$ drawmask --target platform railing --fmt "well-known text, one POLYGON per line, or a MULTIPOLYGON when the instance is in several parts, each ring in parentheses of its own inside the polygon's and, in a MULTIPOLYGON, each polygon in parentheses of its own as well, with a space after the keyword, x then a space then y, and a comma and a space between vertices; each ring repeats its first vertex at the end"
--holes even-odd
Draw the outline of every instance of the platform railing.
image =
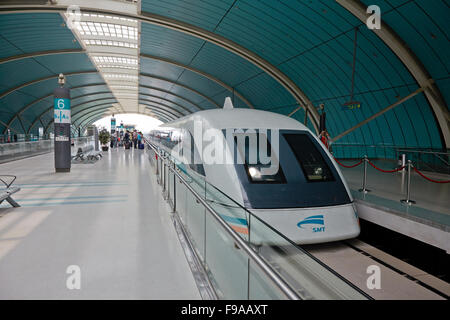
MULTIPOLYGON (((41 140, 33 141, 18 142, 14 142, 10 143, 0 144, 0 163, 8 162, 17 160, 29 157, 43 154, 51 152, 54 150, 54 139, 45 139, 41 140)), ((83 147, 90 144, 94 144, 94 136, 87 136, 83 137, 72 138, 73 140, 72 153, 76 153, 76 151, 79 147, 83 147)))
POLYGON ((0 144, 0 162, 4 162, 17 160, 31 156, 42 154, 53 151, 53 140, 40 140, 38 141, 32 141, 12 143, 0 144))
POLYGON ((0 134, 0 144, 15 143, 27 142, 43 140, 49 140, 51 135, 47 134, 41 136, 32 134, 16 134, 10 133, 12 134, 0 134))
POLYGON ((82 136, 84 137, 80 137, 72 138, 73 143, 72 148, 72 153, 76 152, 78 149, 79 148, 83 148, 89 145, 93 145, 95 144, 95 140, 94 136, 82 136))
POLYGON ((369 297, 256 216, 210 184, 202 177, 181 164, 174 161, 167 152, 146 141, 149 149, 149 157, 164 195, 192 242, 195 252, 203 267, 218 298, 226 299, 365 299, 369 297))

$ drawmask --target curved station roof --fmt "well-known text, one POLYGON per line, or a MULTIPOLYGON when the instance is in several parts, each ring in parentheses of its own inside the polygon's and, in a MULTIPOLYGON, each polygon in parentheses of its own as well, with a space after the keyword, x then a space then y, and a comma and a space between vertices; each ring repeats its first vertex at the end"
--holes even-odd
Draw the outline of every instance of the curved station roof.
POLYGON ((330 136, 338 143, 352 146, 342 156, 350 157, 363 149, 369 156, 390 157, 382 146, 443 149, 450 146, 449 117, 450 81, 449 2, 439 0, 335 0, 278 0, 207 0, 77 1, 60 0, 56 1, 0 1, 0 132, 37 133, 39 126, 51 131, 53 120, 53 90, 57 85, 58 73, 65 73, 67 86, 71 89, 72 121, 73 129, 83 128, 106 115, 131 112, 149 115, 166 122, 200 110, 222 107, 226 96, 233 97, 235 107, 261 109, 287 115, 305 123, 317 133, 319 120, 318 106, 324 103, 330 136), (369 5, 380 6, 382 22, 379 29, 369 29, 365 22, 372 15, 366 11, 369 5))

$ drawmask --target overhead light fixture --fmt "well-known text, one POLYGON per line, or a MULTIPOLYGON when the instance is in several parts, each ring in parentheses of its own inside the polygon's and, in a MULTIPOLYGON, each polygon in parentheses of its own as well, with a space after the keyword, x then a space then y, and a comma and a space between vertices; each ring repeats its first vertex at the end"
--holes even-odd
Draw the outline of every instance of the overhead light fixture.
POLYGON ((125 25, 99 22, 81 21, 73 23, 81 35, 90 36, 103 36, 108 37, 130 39, 137 40, 137 28, 135 27, 125 25))
MULTIPOLYGON (((117 99, 119 107, 124 111, 139 111, 138 105, 139 57, 139 20, 106 14, 94 13, 87 13, 67 12, 65 16, 77 15, 77 19, 75 19, 73 31, 76 33, 77 37, 88 53, 91 59, 104 79, 113 94, 117 99)), ((135 4, 137 10, 137 1, 133 0, 126 0, 135 4)))
POLYGON ((100 68, 107 68, 122 69, 138 70, 137 66, 118 65, 112 65, 102 64, 98 64, 100 65, 96 65, 100 68))
POLYGON ((125 79, 138 80, 138 76, 134 75, 124 74, 116 74, 106 73, 103 75, 107 78, 118 79, 125 79))
POLYGON ((98 63, 109 63, 122 64, 137 65, 138 63, 138 59, 134 58, 123 57, 113 56, 93 56, 94 60, 98 63))
POLYGON ((97 39, 87 39, 84 41, 86 45, 106 46, 123 47, 128 48, 132 48, 134 49, 138 47, 136 43, 120 41, 111 40, 97 39))

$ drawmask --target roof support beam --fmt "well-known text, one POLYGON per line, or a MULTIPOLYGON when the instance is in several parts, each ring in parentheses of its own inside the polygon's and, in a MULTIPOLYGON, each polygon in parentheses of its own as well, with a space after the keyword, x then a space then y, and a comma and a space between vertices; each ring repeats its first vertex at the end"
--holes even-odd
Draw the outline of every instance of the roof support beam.
MULTIPOLYGON (((19 132, 13 128, 10 128, 10 130, 18 134, 20 134, 20 132, 19 132)), ((4 126, 8 125, 7 124, 0 120, 0 124, 4 126)))
MULTIPOLYGON (((58 74, 30 81, 26 83, 20 85, 14 88, 12 88, 0 94, 0 99, 1 99, 13 92, 21 89, 30 85, 31 85, 48 80, 56 78, 58 78, 59 74, 58 74)), ((68 76, 86 74, 91 74, 98 73, 98 71, 97 70, 94 70, 90 71, 85 71, 77 72, 67 73, 63 74, 67 77, 68 76)), ((55 82, 55 86, 56 88, 56 84, 55 82)))
MULTIPOLYGON (((178 110, 164 103, 151 99, 139 99, 139 101, 149 102, 151 103, 155 103, 159 105, 163 106, 175 112, 180 116, 178 117, 182 117, 188 114, 193 113, 188 111, 184 114, 178 110)), ((157 99, 159 99, 158 97, 157 99)))
MULTIPOLYGON (((173 104, 179 107, 183 110, 189 114, 193 112, 192 111, 185 107, 177 103, 159 96, 142 93, 139 93, 139 95, 152 98, 159 99, 173 104)), ((139 99, 142 100, 146 100, 144 99, 139 99)))
POLYGON ((331 139, 329 141, 334 142, 338 140, 357 129, 366 124, 382 115, 388 111, 403 103, 417 95, 425 90, 424 88, 419 88, 419 89, 405 97, 399 100, 393 104, 385 108, 373 115, 361 122, 349 129, 343 132, 331 139))
POLYGON ((106 116, 106 110, 102 110, 95 113, 92 115, 91 115, 79 123, 78 127, 76 128, 82 128, 83 131, 87 126, 89 126, 90 125, 98 119, 100 119, 106 116))
POLYGON ((80 126, 80 125, 83 121, 84 118, 88 115, 90 115, 96 112, 102 112, 106 113, 109 108, 105 107, 104 108, 102 104, 100 104, 94 107, 102 107, 100 108, 95 108, 82 110, 85 111, 90 110, 90 111, 84 114, 79 116, 77 119, 72 121, 72 125, 76 126, 80 126), (78 121, 78 125, 77 123, 78 121))
MULTIPOLYGON (((111 14, 138 20, 142 22, 153 24, 181 32, 204 40, 219 46, 226 50, 238 55, 258 67, 272 77, 286 89, 294 98, 300 106, 310 110, 308 114, 318 135, 319 114, 312 103, 303 91, 288 77, 279 69, 253 52, 238 44, 228 39, 217 34, 187 23, 159 15, 146 12, 141 12, 141 14, 133 14, 120 12, 113 10, 107 10, 103 8, 99 8, 81 7, 80 10, 87 12, 111 14)), ((4 5, 0 7, 0 13, 31 12, 66 12, 67 6, 61 6, 55 5, 51 6, 37 5, 4 5)))
POLYGON ((95 108, 89 109, 84 110, 90 112, 85 112, 84 114, 80 114, 78 118, 74 121, 72 122, 72 126, 75 127, 80 127, 84 121, 83 119, 88 115, 95 113, 93 112, 106 113, 108 110, 108 108, 103 105, 99 105, 95 108))
POLYGON ((104 117, 104 114, 100 114, 100 115, 97 114, 90 117, 86 120, 84 125, 80 126, 74 130, 78 130, 76 129, 81 128, 81 131, 85 131, 83 130, 88 126, 92 124, 96 121, 104 117))
POLYGON ((167 63, 190 71, 198 74, 218 84, 226 89, 237 97, 246 104, 249 108, 254 109, 253 104, 241 94, 232 87, 215 77, 209 74, 184 64, 168 59, 154 56, 146 54, 140 54, 141 57, 159 61, 167 63))
MULTIPOLYGON (((437 118, 444 140, 443 142, 446 148, 450 148, 450 114, 448 110, 444 99, 438 87, 433 82, 430 74, 418 57, 414 53, 389 25, 382 21, 381 24, 381 29, 374 29, 373 31, 397 56, 404 64, 415 79, 421 88, 425 88, 424 92, 437 118)), ((367 8, 360 0, 336 0, 339 4, 350 12, 356 17, 365 24, 368 17, 366 12, 367 8)))
POLYGON ((221 108, 222 107, 209 97, 194 89, 190 87, 168 79, 154 75, 144 73, 140 73, 140 76, 163 81, 179 86, 192 92, 198 95, 207 100, 214 105, 219 108, 221 108))
POLYGON ((19 117, 17 117, 18 120, 24 133, 26 132, 26 131, 21 118, 19 117))
MULTIPOLYGON (((166 113, 174 120, 178 118, 183 117, 181 114, 181 116, 176 114, 171 111, 167 110, 164 105, 162 105, 156 102, 150 103, 145 102, 140 104, 144 105, 147 109, 148 107, 156 108, 155 110, 159 110, 166 113)), ((149 108, 150 109, 152 108, 149 108)))
POLYGON ((23 59, 32 58, 49 55, 67 54, 84 53, 86 52, 82 49, 62 49, 60 50, 44 51, 29 53, 9 57, 1 59, 0 60, 0 64, 6 63, 23 59))
MULTIPOLYGON (((203 110, 205 109, 201 107, 195 103, 188 99, 180 95, 174 93, 170 91, 155 87, 151 86, 148 86, 140 84, 139 87, 142 88, 149 89, 162 92, 174 96, 183 100, 194 106, 199 110, 203 110)), ((140 91, 139 94, 142 94, 140 91)))
MULTIPOLYGON (((7 128, 6 128, 4 132, 8 129, 15 119, 21 115, 33 105, 54 95, 53 94, 53 93, 33 101, 27 105, 25 106, 14 115, 8 122, 7 128)), ((71 98, 71 100, 77 99, 83 97, 93 95, 110 93, 113 94, 109 91, 106 92, 90 93, 71 98)), ((70 88, 71 90, 74 89, 91 86, 92 85, 84 85, 86 86, 81 86, 70 88)), ((102 84, 105 85, 107 84, 102 84)))
MULTIPOLYGON (((91 110, 97 107, 98 106, 111 105, 111 103, 109 102, 103 102, 100 104, 96 104, 80 110, 78 110, 71 115, 72 123, 74 123, 77 119, 77 115, 86 111, 91 110)), ((97 101, 102 101, 100 100, 99 100, 97 101)))
POLYGON ((166 122, 170 122, 174 120, 176 120, 161 112, 160 113, 160 109, 153 109, 149 107, 146 107, 146 109, 150 110, 151 113, 160 117, 163 117, 166 122))

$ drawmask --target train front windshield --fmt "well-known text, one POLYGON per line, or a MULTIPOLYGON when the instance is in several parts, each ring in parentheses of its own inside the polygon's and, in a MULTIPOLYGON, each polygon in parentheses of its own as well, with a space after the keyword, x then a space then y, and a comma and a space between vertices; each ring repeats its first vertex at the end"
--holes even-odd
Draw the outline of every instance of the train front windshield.
POLYGON ((241 162, 235 165, 240 181, 246 207, 258 209, 293 208, 320 207, 333 206, 347 204, 351 202, 344 185, 328 156, 308 132, 289 130, 281 130, 277 136, 279 143, 274 145, 270 135, 258 134, 256 140, 246 134, 235 134, 234 143, 235 154, 241 155, 241 162))

